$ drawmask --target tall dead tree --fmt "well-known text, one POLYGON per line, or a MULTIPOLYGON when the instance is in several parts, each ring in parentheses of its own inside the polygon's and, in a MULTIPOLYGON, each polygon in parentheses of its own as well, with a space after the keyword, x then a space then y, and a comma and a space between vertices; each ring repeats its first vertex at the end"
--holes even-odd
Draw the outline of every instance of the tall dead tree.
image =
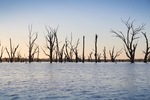
POLYGON ((39 58, 40 49, 38 45, 37 47, 37 60, 36 60, 38 63, 40 59, 39 58))
MULTIPOLYGON (((1 48, 0 55, 0 64, 2 62, 2 58, 4 51, 5 50, 3 46, 1 48)), ((1 46, 1 42, 0 45, 1 46)))
POLYGON ((29 37, 28 35, 29 39, 29 44, 27 45, 29 49, 29 54, 28 59, 29 63, 33 62, 34 56, 36 52, 37 54, 38 47, 35 43, 36 39, 37 41, 38 34, 36 33, 32 33, 32 25, 29 25, 28 27, 29 33, 29 37), (32 36, 36 35, 35 36, 35 37, 32 36))
POLYGON ((83 36, 83 50, 82 59, 82 63, 84 63, 85 58, 84 54, 85 50, 85 36, 83 36))
POLYGON ((75 47, 71 46, 72 49, 75 55, 75 59, 76 63, 77 63, 79 59, 78 55, 78 51, 79 39, 78 39, 75 47))
POLYGON ((56 29, 52 29, 51 27, 51 30, 53 33, 55 37, 56 43, 56 59, 55 59, 57 63, 57 55, 59 58, 59 62, 62 62, 63 60, 64 46, 65 46, 64 44, 60 50, 59 47, 59 43, 57 35, 58 27, 56 29))
POLYGON ((57 57, 61 58, 58 56, 60 56, 59 45, 59 43, 57 35, 58 28, 59 26, 55 29, 54 29, 50 27, 49 28, 53 34, 55 39, 56 45, 56 56, 55 60, 57 63, 57 57))
POLYGON ((45 26, 47 33, 48 33, 46 37, 45 35, 46 41, 46 47, 49 51, 49 54, 45 52, 46 51, 42 49, 45 54, 45 55, 49 56, 49 60, 51 64, 53 60, 53 52, 55 49, 54 45, 55 43, 56 38, 55 37, 54 33, 55 31, 51 28, 49 26, 45 26))
POLYGON ((12 46, 12 42, 10 37, 10 53, 7 48, 5 48, 7 53, 9 57, 9 61, 12 62, 14 61, 15 55, 17 50, 19 46, 19 44, 15 47, 12 46))
POLYGON ((65 40, 65 54, 64 52, 65 56, 65 60, 67 61, 70 61, 70 59, 68 51, 68 43, 69 45, 67 38, 65 40))
MULTIPOLYGON (((71 39, 69 43, 70 43, 70 49, 69 56, 71 63, 73 60, 72 61, 73 56, 73 51, 74 49, 72 43, 72 32, 71 34, 71 39)), ((68 45, 68 47, 69 47, 69 46, 68 45)))
POLYGON ((61 49, 59 53, 59 62, 63 62, 63 57, 65 44, 64 44, 61 49))
POLYGON ((148 58, 149 63, 150 61, 150 54, 149 54, 147 60, 148 58))
POLYGON ((107 62, 106 57, 107 59, 106 52, 106 47, 104 47, 103 52, 104 62, 107 62))
POLYGON ((95 55, 94 53, 95 59, 95 63, 97 63, 97 41, 98 35, 96 33, 95 38, 95 55))
POLYGON ((74 47, 72 43, 72 32, 71 34, 71 40, 69 41, 66 37, 65 42, 65 57, 68 62, 72 62, 73 60, 74 47), (68 51, 68 49, 69 49, 69 50, 68 51))
POLYGON ((135 56, 135 52, 137 47, 137 43, 135 43, 135 39, 136 40, 140 37, 136 36, 138 35, 140 31, 144 29, 145 24, 143 24, 140 26, 136 28, 135 29, 133 24, 134 22, 133 20, 130 24, 130 17, 127 21, 123 21, 122 19, 122 21, 126 26, 127 28, 126 37, 124 33, 123 35, 123 32, 119 31, 120 32, 117 32, 113 30, 110 31, 115 34, 116 37, 120 38, 123 42, 125 46, 124 47, 125 52, 127 57, 129 58, 131 63, 134 63, 135 56))
POLYGON ((114 51, 115 47, 113 47, 112 51, 111 50, 109 50, 110 58, 111 59, 111 62, 115 62, 115 60, 118 56, 120 56, 121 53, 122 53, 122 49, 120 51, 118 51, 115 53, 115 50, 114 51), (115 54, 114 54, 115 53, 115 54))
POLYGON ((142 52, 145 54, 144 58, 144 62, 147 63, 148 57, 148 56, 150 53, 150 48, 148 39, 146 33, 142 32, 143 36, 144 35, 146 42, 146 50, 142 52))

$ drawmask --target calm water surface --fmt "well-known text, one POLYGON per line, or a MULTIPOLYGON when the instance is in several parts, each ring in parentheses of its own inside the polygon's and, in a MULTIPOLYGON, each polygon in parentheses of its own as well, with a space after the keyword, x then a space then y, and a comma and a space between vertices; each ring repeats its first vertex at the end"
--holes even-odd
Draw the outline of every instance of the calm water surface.
POLYGON ((97 63, 99 64, 91 63, 83 63, 85 64, 79 63, 55 63, 51 64, 47 63, 33 63, 29 64, 21 63, 0 63, 0 100, 150 100, 150 63, 146 64, 142 63, 137 63, 133 64, 127 63, 97 63))

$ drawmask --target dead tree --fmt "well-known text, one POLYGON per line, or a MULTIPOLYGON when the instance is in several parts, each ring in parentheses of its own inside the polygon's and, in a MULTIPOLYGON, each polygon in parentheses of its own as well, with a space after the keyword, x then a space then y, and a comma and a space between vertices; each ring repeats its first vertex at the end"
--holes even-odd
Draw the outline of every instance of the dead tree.
POLYGON ((70 59, 68 51, 68 43, 69 45, 67 38, 65 40, 65 54, 64 52, 65 56, 65 60, 67 61, 70 61, 70 59))
POLYGON ((103 52, 104 62, 107 62, 106 57, 107 59, 106 54, 106 47, 104 47, 103 52))
POLYGON ((36 60, 38 63, 40 59, 39 58, 40 49, 38 45, 37 47, 37 60, 36 60))
POLYGON ((82 63, 84 63, 85 58, 84 54, 85 50, 85 36, 83 36, 83 50, 82 59, 82 63))
POLYGON ((10 40, 10 53, 7 48, 5 48, 7 53, 9 57, 9 61, 12 62, 14 61, 15 55, 16 52, 19 46, 19 43, 15 48, 12 46, 11 37, 10 40))
POLYGON ((72 38, 70 42, 69 41, 70 46, 67 47, 70 49, 70 57, 72 59, 70 59, 72 63, 73 59, 72 61, 73 54, 74 52, 75 56, 75 58, 76 64, 79 60, 78 55, 78 51, 79 39, 77 41, 76 46, 72 45, 72 38))
POLYGON ((98 35, 96 33, 95 38, 95 55, 94 53, 95 59, 95 63, 97 63, 97 41, 98 35))
POLYGON ((124 47, 125 52, 127 57, 129 58, 131 63, 134 63, 135 56, 135 52, 137 47, 137 43, 135 43, 135 39, 136 41, 139 37, 136 36, 138 35, 140 31, 144 29, 145 24, 143 24, 140 26, 136 28, 135 29, 133 24, 134 22, 133 20, 130 24, 130 17, 127 21, 123 21, 122 19, 122 22, 126 25, 127 29, 126 37, 124 33, 123 35, 123 32, 119 31, 120 32, 117 32, 113 30, 110 31, 115 34, 116 37, 120 38, 123 42, 125 46, 124 47))
POLYGON ((93 52, 90 52, 88 57, 88 61, 91 62, 92 60, 92 56, 93 52))
POLYGON ((57 60, 58 52, 59 51, 55 50, 55 59, 54 57, 56 64, 57 62, 57 60))
POLYGON ((59 51, 59 62, 63 62, 63 57, 65 44, 62 46, 60 53, 59 51))
POLYGON ((150 53, 148 56, 148 60, 150 63, 150 53))
POLYGON ((63 60, 64 47, 65 45, 62 46, 61 50, 59 50, 59 43, 57 35, 58 26, 56 29, 52 29, 51 27, 51 32, 52 30, 55 37, 56 43, 56 63, 57 61, 57 55, 59 58, 59 62, 62 62, 63 60))
POLYGON ((54 35, 55 40, 56 44, 56 52, 55 56, 56 54, 55 62, 59 61, 56 59, 60 56, 59 49, 59 44, 57 34, 58 28, 59 26, 55 29, 52 28, 48 26, 48 27, 53 35, 54 35))
POLYGON ((72 60, 74 51, 74 46, 72 44, 72 32, 71 34, 71 40, 69 41, 66 37, 65 42, 65 54, 66 58, 65 56, 66 60, 66 61, 70 62, 74 61, 72 60), (69 51, 68 49, 69 47, 69 51))
MULTIPOLYGON (((74 49, 72 43, 72 32, 71 34, 71 39, 69 43, 70 43, 70 49, 69 56, 71 63, 73 60, 72 61, 73 55, 74 50, 73 52, 74 49)), ((68 45, 68 47, 69 47, 69 46, 68 45)))
POLYGON ((78 39, 75 47, 74 48, 71 44, 71 47, 75 55, 75 58, 76 64, 79 60, 78 55, 78 51, 79 39, 78 39))
POLYGON ((115 60, 118 56, 120 56, 121 53, 122 53, 122 49, 120 51, 118 51, 115 53, 115 50, 114 51, 115 47, 113 47, 112 51, 111 50, 109 50, 110 58, 111 59, 111 62, 115 62, 115 60), (115 54, 114 54, 115 53, 115 54))
POLYGON ((42 49, 45 55, 48 56, 49 56, 49 60, 51 64, 53 60, 53 52, 55 49, 54 45, 55 43, 55 39, 56 39, 54 34, 55 32, 55 30, 54 30, 48 26, 49 27, 45 26, 47 33, 48 33, 46 37, 45 35, 46 41, 46 47, 45 45, 46 49, 50 50, 49 51, 49 54, 45 52, 46 51, 42 49))
POLYGON ((36 33, 32 33, 32 25, 30 25, 28 26, 29 34, 29 44, 27 45, 29 49, 29 54, 28 59, 29 63, 33 62, 34 56, 36 52, 37 54, 38 47, 35 43, 36 39, 37 41, 38 34, 36 33), (32 36, 36 35, 35 36, 35 37, 32 36))
POLYGON ((144 35, 146 42, 146 50, 142 52, 145 54, 144 58, 144 62, 147 63, 148 57, 148 56, 150 53, 150 48, 148 40, 146 33, 142 32, 143 36, 144 35))
MULTIPOLYGON (((2 58, 4 51, 5 50, 3 46, 1 48, 0 59, 0 64, 2 62, 2 58)), ((1 46, 1 42, 0 45, 1 46)))
POLYGON ((101 62, 101 53, 97 54, 98 56, 98 62, 101 62))

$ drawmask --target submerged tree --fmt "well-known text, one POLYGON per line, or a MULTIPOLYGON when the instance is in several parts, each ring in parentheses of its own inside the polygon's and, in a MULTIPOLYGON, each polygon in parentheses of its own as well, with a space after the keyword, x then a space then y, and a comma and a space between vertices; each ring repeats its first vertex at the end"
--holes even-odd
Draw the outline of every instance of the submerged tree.
POLYGON ((9 57, 9 61, 12 62, 14 61, 15 55, 16 52, 19 46, 19 44, 15 47, 12 46, 11 37, 10 40, 10 53, 7 48, 5 48, 7 53, 9 57))
POLYGON ((57 59, 59 56, 59 62, 63 62, 63 58, 64 48, 65 44, 63 44, 61 49, 59 49, 59 43, 57 35, 58 27, 56 29, 52 29, 51 27, 51 31, 53 32, 56 42, 56 56, 55 60, 57 63, 57 59))
POLYGON ((69 45, 67 38, 65 40, 65 51, 64 49, 65 53, 64 52, 65 56, 65 61, 70 61, 70 59, 68 51, 68 43, 69 45))
POLYGON ((97 63, 97 41, 98 35, 96 33, 95 38, 95 55, 94 53, 95 59, 95 63, 97 63))
MULTIPOLYGON (((5 50, 3 46, 1 48, 0 55, 0 64, 2 62, 2 58, 4 51, 5 50)), ((1 46, 1 42, 0 45, 1 46)))
POLYGON ((115 49, 114 51, 115 47, 113 47, 112 52, 110 49, 109 52, 111 60, 111 62, 115 62, 115 60, 119 55, 120 57, 121 52, 122 54, 122 48, 119 52, 118 50, 114 55, 115 49))
MULTIPOLYGON (((58 27, 55 29, 51 29, 53 28, 49 27, 54 35, 54 37, 56 41, 56 56, 55 60, 57 63, 57 55, 60 59, 62 57, 60 57, 59 44, 57 34, 58 27)), ((59 61, 60 61, 60 60, 59 59, 59 61)))
POLYGON ((52 27, 46 26, 45 26, 47 33, 48 33, 46 37, 45 35, 46 41, 46 48, 49 50, 49 54, 45 52, 46 51, 42 49, 45 54, 45 55, 49 56, 49 60, 51 64, 53 60, 53 51, 55 50, 54 46, 55 42, 56 39, 54 34, 56 34, 57 30, 50 28, 52 27))
MULTIPOLYGON (((72 43, 72 33, 71 33, 71 38, 70 41, 67 38, 65 39, 65 53, 64 54, 65 54, 65 59, 66 59, 66 61, 71 62, 73 61, 73 53, 75 53, 76 59, 78 54, 77 53, 78 53, 78 49, 75 48, 72 43), (69 49, 69 50, 68 50, 69 49), (76 49, 76 50, 75 49, 76 49)), ((75 45, 78 46, 78 45, 75 45)), ((78 44, 78 43, 77 44, 78 44)))
POLYGON ((147 60, 148 58, 149 63, 150 61, 150 54, 149 54, 147 60))
POLYGON ((148 40, 146 33, 142 32, 143 36, 144 35, 146 42, 146 50, 142 52, 145 54, 144 58, 144 62, 147 63, 148 57, 148 56, 150 53, 150 48, 148 40))
POLYGON ((65 44, 64 44, 61 49, 59 53, 59 62, 63 62, 63 57, 65 44))
POLYGON ((116 37, 120 38, 123 42, 125 46, 124 48, 126 55, 130 60, 131 63, 134 63, 135 56, 135 52, 137 47, 137 43, 135 43, 135 40, 139 38, 137 35, 138 35, 140 31, 144 29, 145 24, 143 24, 140 26, 136 28, 135 29, 133 24, 134 22, 133 20, 130 24, 130 17, 127 21, 123 21, 122 19, 122 22, 126 25, 127 29, 126 37, 124 33, 123 35, 123 32, 119 31, 120 32, 117 32, 113 30, 110 31, 115 34, 116 37))
POLYGON ((101 62, 101 53, 99 53, 98 56, 98 62, 101 62))
POLYGON ((41 60, 39 58, 40 50, 39 46, 37 46, 37 57, 36 61, 39 62, 41 60))
POLYGON ((29 54, 28 59, 29 63, 33 62, 34 56, 36 52, 37 54, 38 47, 35 43, 36 39, 37 41, 38 34, 36 33, 32 33, 32 25, 30 25, 28 26, 29 34, 29 44, 27 45, 29 49, 29 54), (35 37, 32 36, 36 35, 35 36, 35 37))
POLYGON ((107 62, 106 57, 107 59, 106 52, 106 47, 104 47, 103 52, 104 62, 107 62))
POLYGON ((19 62, 22 60, 20 51, 18 51, 17 54, 16 61, 19 62))
POLYGON ((92 62, 90 61, 92 61, 92 56, 93 52, 90 52, 88 57, 88 61, 92 62))
POLYGON ((79 39, 78 39, 75 47, 73 46, 71 46, 72 49, 75 55, 75 59, 76 63, 77 63, 79 59, 78 55, 78 51, 79 39))
POLYGON ((82 63, 84 63, 85 58, 84 54, 85 50, 85 36, 83 36, 83 48, 82 59, 82 63))
POLYGON ((69 41, 70 47, 68 46, 70 48, 69 55, 69 59, 72 63, 73 59, 72 61, 73 57, 73 54, 74 50, 73 52, 74 47, 73 49, 72 38, 72 32, 71 35, 71 40, 69 41))

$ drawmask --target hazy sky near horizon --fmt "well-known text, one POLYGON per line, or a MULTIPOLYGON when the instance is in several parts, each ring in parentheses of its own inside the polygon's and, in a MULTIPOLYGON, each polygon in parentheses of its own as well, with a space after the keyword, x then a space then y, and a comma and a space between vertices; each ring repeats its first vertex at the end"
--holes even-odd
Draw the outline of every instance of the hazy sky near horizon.
MULTIPOLYGON (((50 27, 55 28, 59 25, 58 34, 59 41, 61 41, 60 45, 63 44, 66 37, 70 38, 71 32, 73 37, 73 43, 75 43, 79 37, 80 41, 79 50, 82 50, 82 36, 85 35, 86 41, 86 48, 87 56, 89 52, 93 51, 94 45, 95 34, 98 34, 98 49, 99 53, 103 53, 103 51, 105 45, 108 53, 108 50, 115 46, 117 51, 124 47, 122 41, 118 38, 113 37, 113 34, 109 31, 112 29, 120 31, 126 32, 126 27, 121 21, 121 19, 126 20, 130 17, 131 21, 135 20, 134 26, 137 27, 143 23, 146 23, 145 30, 142 31, 147 33, 149 40, 150 38, 150 0, 0 0, 0 38, 2 45, 9 47, 9 38, 13 38, 12 39, 14 45, 21 44, 19 49, 22 53, 22 57, 25 53, 26 57, 28 52, 26 44, 28 44, 28 25, 33 24, 33 32, 38 32, 38 37, 37 42, 41 47, 45 44, 45 40, 44 36, 47 34, 45 29, 45 25, 49 25, 50 27)), ((136 53, 137 58, 143 58, 142 52, 145 48, 145 41, 142 35, 138 35, 141 37, 138 41, 137 55, 136 53)), ((124 58, 125 54, 123 53, 121 57, 124 58)), ((41 57, 43 54, 41 50, 41 57)), ((107 54, 108 59, 109 58, 109 54, 107 54)))

